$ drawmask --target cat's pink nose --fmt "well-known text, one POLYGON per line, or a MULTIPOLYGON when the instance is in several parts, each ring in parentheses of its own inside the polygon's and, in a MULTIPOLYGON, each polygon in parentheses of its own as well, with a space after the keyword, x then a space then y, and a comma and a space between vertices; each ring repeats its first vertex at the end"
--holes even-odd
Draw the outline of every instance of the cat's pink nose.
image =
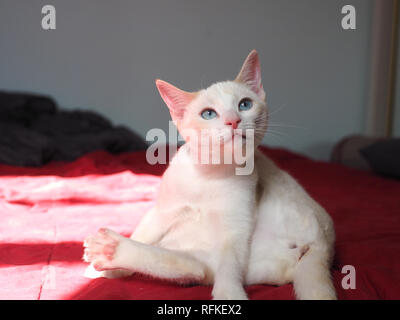
POLYGON ((225 120, 225 125, 233 126, 232 127, 232 129, 237 129, 238 125, 241 121, 241 119, 239 118, 233 118, 225 120))

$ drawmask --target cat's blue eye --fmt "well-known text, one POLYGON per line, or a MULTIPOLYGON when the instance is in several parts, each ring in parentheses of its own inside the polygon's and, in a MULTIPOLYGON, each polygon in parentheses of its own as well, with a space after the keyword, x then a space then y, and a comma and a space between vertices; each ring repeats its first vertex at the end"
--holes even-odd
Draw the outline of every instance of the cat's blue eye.
POLYGON ((216 111, 212 109, 207 109, 201 112, 201 117, 206 120, 210 120, 216 117, 217 115, 216 111))
POLYGON ((247 98, 245 98, 240 101, 238 107, 240 112, 241 111, 246 111, 252 108, 253 104, 251 99, 247 98))

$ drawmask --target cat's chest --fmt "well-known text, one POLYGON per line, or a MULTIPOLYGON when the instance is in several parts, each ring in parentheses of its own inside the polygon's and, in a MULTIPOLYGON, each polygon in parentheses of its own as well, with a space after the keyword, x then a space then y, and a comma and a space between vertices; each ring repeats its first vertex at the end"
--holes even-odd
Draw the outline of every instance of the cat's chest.
MULTIPOLYGON (((203 176, 181 167, 169 171, 164 175, 157 203, 163 223, 168 231, 161 240, 159 245, 171 249, 188 250, 204 252, 210 252, 215 247, 221 245, 226 225, 236 227, 235 221, 241 221, 238 217, 244 217, 252 214, 252 205, 255 194, 255 184, 250 177, 238 177, 216 178, 203 176)), ((243 225, 237 228, 243 231, 243 225)), ((245 222, 251 219, 244 219, 245 222)))
POLYGON ((159 201, 165 204, 177 205, 182 207, 187 206, 193 207, 193 211, 203 211, 227 209, 232 206, 234 207, 245 199, 250 198, 254 196, 254 183, 248 179, 235 177, 221 178, 215 178, 204 176, 194 173, 189 170, 177 172, 171 172, 166 178, 162 185, 159 197, 159 201))

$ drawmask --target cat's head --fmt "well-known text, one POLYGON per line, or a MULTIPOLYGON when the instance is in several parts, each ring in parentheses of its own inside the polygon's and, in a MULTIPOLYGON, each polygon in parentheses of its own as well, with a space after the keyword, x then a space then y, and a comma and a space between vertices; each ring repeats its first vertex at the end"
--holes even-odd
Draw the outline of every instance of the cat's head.
POLYGON ((236 145, 244 147, 254 133, 254 147, 260 143, 267 129, 267 108, 265 100, 265 94, 261 80, 261 72, 258 54, 254 49, 248 56, 235 80, 216 83, 205 89, 195 92, 186 92, 162 80, 156 80, 156 85, 160 94, 170 111, 171 116, 181 135, 192 148, 196 146, 205 146, 201 139, 193 139, 193 133, 197 133, 197 137, 211 137, 212 145, 227 148, 230 153, 236 145))

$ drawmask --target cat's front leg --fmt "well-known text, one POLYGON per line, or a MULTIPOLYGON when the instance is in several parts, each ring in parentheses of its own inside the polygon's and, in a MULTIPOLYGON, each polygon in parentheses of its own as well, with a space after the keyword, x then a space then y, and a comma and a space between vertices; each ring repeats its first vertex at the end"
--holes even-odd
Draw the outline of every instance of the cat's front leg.
POLYGON ((230 246, 226 246, 221 253, 219 266, 215 273, 214 278, 214 285, 213 289, 212 294, 214 300, 247 300, 248 298, 246 293, 243 287, 243 262, 239 261, 234 247, 230 246))
MULTIPOLYGON (((214 300, 247 300, 248 298, 243 286, 244 282, 244 278, 247 271, 250 247, 250 240, 254 227, 255 222, 253 217, 254 209, 254 202, 250 202, 250 205, 246 206, 242 202, 237 202, 233 200, 230 204, 229 208, 225 207, 221 212, 221 229, 220 237, 217 241, 219 242, 217 253, 217 267, 214 273, 214 285, 212 293, 214 300)), ((239 195, 236 199, 242 199, 239 195)), ((251 191, 251 188, 246 189, 251 191)))
POLYGON ((243 286, 245 273, 247 269, 250 244, 249 240, 251 233, 251 219, 245 219, 239 223, 235 222, 234 224, 228 223, 225 224, 223 239, 219 252, 218 261, 218 266, 215 271, 213 292, 212 290, 213 299, 218 300, 247 300, 248 298, 243 286))

